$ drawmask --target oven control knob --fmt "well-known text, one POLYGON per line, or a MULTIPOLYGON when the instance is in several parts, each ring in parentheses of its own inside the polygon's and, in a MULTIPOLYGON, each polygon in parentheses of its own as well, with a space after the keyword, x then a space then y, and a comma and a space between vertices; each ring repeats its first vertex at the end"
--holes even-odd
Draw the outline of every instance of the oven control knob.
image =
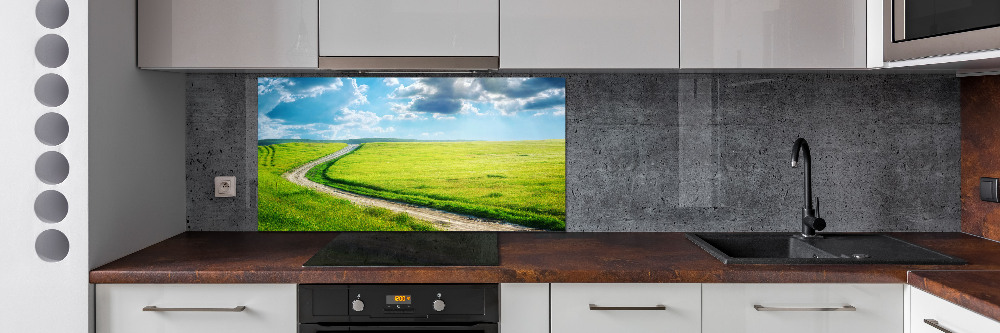
POLYGON ((364 309, 364 303, 362 300, 358 299, 356 300, 354 300, 351 304, 353 310, 357 312, 363 311, 364 309))
POLYGON ((446 305, 444 301, 439 299, 440 300, 435 300, 433 303, 433 308, 434 310, 439 312, 444 310, 446 305))

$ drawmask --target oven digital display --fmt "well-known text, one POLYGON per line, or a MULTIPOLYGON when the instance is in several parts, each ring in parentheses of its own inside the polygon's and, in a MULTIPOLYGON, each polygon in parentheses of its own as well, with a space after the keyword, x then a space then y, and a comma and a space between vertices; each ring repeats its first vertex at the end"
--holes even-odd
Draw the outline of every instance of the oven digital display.
POLYGON ((386 304, 411 304, 411 295, 386 295, 386 304))

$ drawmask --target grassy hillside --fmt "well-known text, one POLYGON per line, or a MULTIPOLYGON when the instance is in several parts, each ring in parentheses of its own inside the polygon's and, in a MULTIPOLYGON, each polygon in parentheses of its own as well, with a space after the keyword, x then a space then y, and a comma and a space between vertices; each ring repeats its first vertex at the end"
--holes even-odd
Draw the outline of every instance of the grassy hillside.
POLYGON ((382 208, 360 207, 346 200, 336 198, 292 183, 280 176, 284 173, 308 162, 337 151, 345 147, 345 143, 310 143, 294 142, 271 145, 258 146, 258 231, 323 231, 434 230, 433 226, 425 222, 417 220, 405 214, 395 213, 382 208))
POLYGON ((540 141, 476 142, 456 142, 366 143, 354 152, 338 160, 322 164, 311 170, 308 176, 311 180, 352 192, 470 215, 502 220, 527 226, 551 230, 565 230, 565 140, 538 140, 540 141))

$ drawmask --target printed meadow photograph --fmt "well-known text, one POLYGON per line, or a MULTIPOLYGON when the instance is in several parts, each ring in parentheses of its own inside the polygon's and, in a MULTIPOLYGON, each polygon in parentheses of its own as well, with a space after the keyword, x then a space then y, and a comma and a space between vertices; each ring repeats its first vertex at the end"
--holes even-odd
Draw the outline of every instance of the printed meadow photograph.
POLYGON ((267 77, 258 79, 258 231, 565 231, 565 78, 466 78, 444 77, 423 78, 267 77))

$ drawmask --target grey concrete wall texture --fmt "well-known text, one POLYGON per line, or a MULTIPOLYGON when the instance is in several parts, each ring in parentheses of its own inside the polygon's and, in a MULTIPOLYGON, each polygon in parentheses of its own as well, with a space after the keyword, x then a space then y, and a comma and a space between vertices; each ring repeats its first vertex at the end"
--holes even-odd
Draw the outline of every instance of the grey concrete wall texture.
MULTIPOLYGON (((802 208, 802 170, 790 167, 792 142, 799 137, 807 138, 812 149, 813 192, 821 201, 821 214, 829 223, 828 231, 958 231, 960 227, 959 170, 960 157, 959 80, 949 75, 843 73, 777 74, 555 74, 567 79, 567 231, 797 231, 802 208)), ((190 74, 187 79, 188 230, 256 230, 256 77, 277 75, 229 74, 190 74), (237 175, 237 198, 212 198, 212 178, 221 175, 237 175)))

